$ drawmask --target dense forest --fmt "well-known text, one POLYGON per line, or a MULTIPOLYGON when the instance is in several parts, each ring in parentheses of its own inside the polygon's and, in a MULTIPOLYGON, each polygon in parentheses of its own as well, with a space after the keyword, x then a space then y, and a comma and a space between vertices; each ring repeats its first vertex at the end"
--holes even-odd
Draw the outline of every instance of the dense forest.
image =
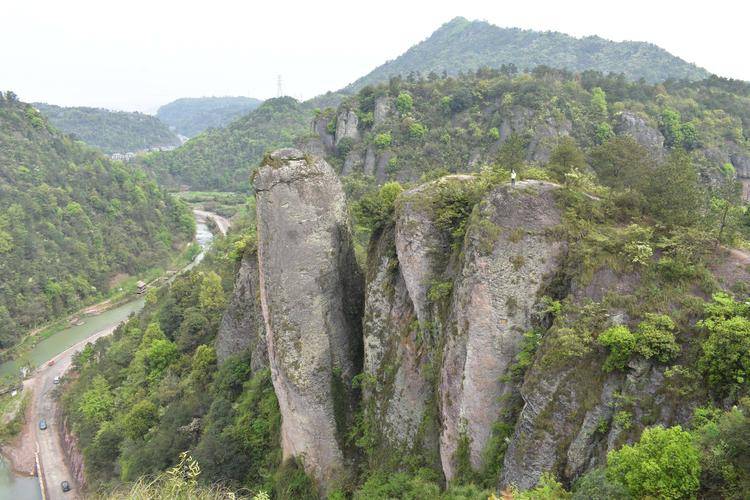
POLYGON ((180 134, 189 137, 193 137, 210 128, 217 128, 226 126, 232 121, 258 107, 263 102, 257 99, 245 97, 204 97, 200 98, 181 98, 160 107, 157 112, 157 117, 180 134))
POLYGON ((318 110, 315 125, 328 158, 346 176, 354 175, 350 182, 381 183, 389 179, 407 181, 433 177, 437 173, 479 171, 499 156, 512 165, 526 164, 533 166, 547 163, 554 148, 560 141, 573 141, 589 155, 636 158, 643 148, 659 158, 676 147, 684 149, 708 184, 712 182, 728 167, 741 179, 750 179, 750 151, 747 134, 750 127, 750 84, 715 77, 699 82, 668 82, 652 85, 640 82, 630 82, 621 75, 586 72, 579 74, 540 66, 529 73, 518 73, 507 67, 500 70, 482 70, 455 78, 393 78, 389 85, 367 86, 356 95, 345 99, 339 108, 318 110), (615 144, 609 140, 622 136, 615 144), (626 135, 634 144, 626 144, 626 135))
POLYGON ((643 42, 614 42, 595 36, 579 38, 556 32, 542 32, 512 28, 501 28, 482 21, 472 21, 459 17, 445 24, 424 41, 416 45, 394 60, 385 63, 347 87, 346 91, 356 91, 368 84, 377 84, 399 75, 405 77, 410 73, 444 73, 455 75, 462 71, 474 71, 481 67, 499 68, 503 65, 512 65, 521 70, 530 70, 541 65, 563 68, 576 72, 593 71, 622 73, 630 80, 643 79, 653 84, 669 79, 699 80, 710 76, 707 71, 683 60, 652 44, 643 42))
MULTIPOLYGON (((545 68, 519 75, 507 68, 505 72, 485 70, 452 78, 393 78, 389 84, 365 87, 335 110, 317 110, 314 133, 298 139, 310 154, 325 155, 342 174, 367 287, 363 319, 366 360, 378 331, 388 336, 379 361, 354 378, 357 407, 342 420, 341 445, 355 464, 346 480, 326 488, 328 498, 382 499, 399 498, 488 499, 509 476, 525 480, 531 470, 543 473, 522 491, 511 488, 503 493, 519 499, 744 498, 750 486, 747 439, 750 428, 750 314, 746 253, 750 223, 740 181, 747 178, 749 85, 715 78, 695 83, 644 84, 591 72, 577 75, 545 68), (537 318, 526 325, 506 373, 496 378, 489 358, 471 376, 487 372, 488 383, 503 384, 502 412, 492 417, 488 440, 479 451, 467 434, 460 434, 446 470, 437 451, 438 435, 449 420, 436 374, 463 324, 455 318, 477 306, 462 294, 467 275, 483 282, 500 268, 514 277, 486 285, 489 294, 526 277, 549 248, 565 248, 542 263, 559 261, 559 268, 529 310, 510 295, 498 307, 537 318), (431 279, 422 299, 427 319, 416 316, 402 284, 413 254, 403 261, 393 241, 399 231, 412 231, 411 244, 433 230, 437 247, 425 249, 431 279), (424 399, 407 405, 408 411, 424 406, 407 443, 393 437, 407 419, 388 420, 389 404, 416 379, 424 380, 424 399), (560 218, 544 229, 529 227, 535 219, 523 219, 529 206, 560 218), (499 199, 516 209, 498 218, 499 199), (519 188, 509 190, 510 171, 518 172, 519 188), (421 363, 409 378, 401 371, 408 363, 421 363), (382 306, 387 319, 376 316, 382 306)), ((217 334, 234 307, 233 283, 244 264, 258 260, 253 198, 231 234, 218 242, 201 267, 148 296, 145 311, 85 351, 76 359, 77 380, 69 385, 64 402, 83 451, 89 488, 105 491, 153 473, 188 490, 219 483, 231 489, 280 499, 316 498, 323 487, 304 472, 304 461, 281 461, 281 411, 269 370, 249 350, 219 359, 217 334)), ((203 144, 201 151, 220 155, 229 135, 222 135, 214 148, 203 144)), ((256 166, 249 155, 241 161, 243 178, 256 166)), ((299 111, 298 104, 286 99, 290 113, 299 111)), ((262 164, 281 168, 272 156, 262 164)))
POLYGON ((288 96, 268 100, 246 115, 234 121, 224 128, 208 130, 190 140, 181 147, 173 151, 156 153, 146 156, 143 160, 144 167, 153 172, 161 183, 173 187, 185 184, 194 190, 248 191, 249 186, 250 167, 258 163, 266 151, 278 147, 292 144, 295 137, 304 133, 309 128, 312 118, 312 110, 288 96))
POLYGON ((59 132, 31 105, 19 101, 11 91, 0 95, 0 348, 10 347, 27 330, 63 313, 73 310, 108 292, 110 279, 117 273, 136 273, 165 260, 175 248, 191 238, 195 226, 186 206, 168 195, 143 173, 107 159, 102 154, 59 132))
POLYGON ((107 154, 143 151, 153 148, 167 148, 179 146, 181 140, 162 122, 153 116, 135 112, 110 111, 105 109, 85 107, 63 107, 41 103, 32 104, 48 119, 51 124, 63 132, 92 146, 98 148, 107 154))

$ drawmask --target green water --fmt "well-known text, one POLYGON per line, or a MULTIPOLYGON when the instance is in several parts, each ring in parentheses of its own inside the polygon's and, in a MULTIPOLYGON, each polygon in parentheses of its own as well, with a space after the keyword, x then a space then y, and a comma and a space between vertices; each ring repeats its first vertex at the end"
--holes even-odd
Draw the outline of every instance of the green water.
MULTIPOLYGON (((36 367, 97 332, 116 325, 128 318, 129 315, 142 309, 144 302, 142 298, 107 311, 95 316, 83 317, 84 324, 79 326, 72 326, 59 332, 40 342, 26 354, 25 358, 29 360, 32 366, 36 367)), ((18 360, 13 360, 0 365, 0 376, 8 374, 19 374, 20 365, 18 360)))
POLYGON ((18 476, 12 473, 8 468, 6 463, 0 459, 0 498, 16 500, 38 500, 42 498, 37 477, 18 476))

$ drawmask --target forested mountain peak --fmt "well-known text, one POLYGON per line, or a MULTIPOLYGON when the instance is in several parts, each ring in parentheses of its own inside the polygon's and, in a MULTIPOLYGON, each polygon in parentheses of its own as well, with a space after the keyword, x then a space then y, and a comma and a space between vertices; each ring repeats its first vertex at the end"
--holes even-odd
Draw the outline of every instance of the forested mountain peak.
POLYGON ((310 125, 312 116, 311 108, 289 96, 265 100, 260 106, 222 128, 210 129, 193 138, 176 150, 148 155, 143 161, 144 165, 155 174, 162 183, 172 186, 183 185, 190 186, 194 189, 245 190, 249 189, 249 167, 257 164, 265 152, 272 148, 291 145, 297 136, 304 133, 310 125))
POLYGON ((155 148, 173 148, 180 144, 179 138, 162 122, 154 116, 138 112, 111 111, 106 109, 89 107, 64 107, 42 103, 33 104, 56 127, 65 133, 81 140, 91 146, 97 147, 107 154, 143 151, 155 148))
POLYGON ((157 112, 157 117, 182 135, 189 137, 193 137, 207 129, 222 127, 228 124, 235 119, 258 107, 263 102, 255 98, 236 96, 219 97, 181 98, 161 106, 157 112))
POLYGON ((524 71, 542 65, 579 72, 589 70, 622 73, 631 80, 644 79, 651 83, 672 79, 698 80, 709 76, 708 71, 689 63, 651 43, 630 41, 614 42, 595 36, 577 38, 559 32, 526 30, 517 28, 502 28, 483 21, 470 21, 462 17, 457 17, 443 25, 428 38, 412 47, 396 59, 385 63, 347 87, 349 91, 357 90, 366 85, 385 81, 392 76, 419 73, 426 75, 431 72, 452 74, 486 67, 498 69, 504 65, 512 65, 524 71))
POLYGON ((107 292, 112 277, 117 273, 136 273, 164 261, 175 247, 190 239, 194 227, 192 218, 184 205, 165 193, 143 172, 110 160, 94 149, 86 146, 55 129, 35 107, 19 101, 11 91, 0 95, 0 348, 11 346, 21 333, 52 318, 81 306, 107 292))

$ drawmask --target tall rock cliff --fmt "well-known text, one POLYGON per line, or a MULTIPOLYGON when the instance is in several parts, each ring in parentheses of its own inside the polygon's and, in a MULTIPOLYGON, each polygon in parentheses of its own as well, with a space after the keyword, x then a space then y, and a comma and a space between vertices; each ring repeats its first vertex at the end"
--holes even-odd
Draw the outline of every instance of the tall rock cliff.
POLYGON ((493 425, 500 417, 513 384, 503 381, 509 378, 509 370, 519 352, 524 333, 531 329, 533 313, 551 277, 557 270, 564 244, 555 238, 551 230, 560 223, 561 217, 555 198, 556 185, 537 181, 522 181, 514 187, 501 185, 486 195, 475 210, 464 243, 461 269, 455 281, 451 310, 451 326, 447 328, 440 384, 440 401, 443 426, 440 440, 443 469, 448 481, 454 476, 456 455, 461 440, 468 439, 470 464, 477 470, 483 466, 483 453, 490 438, 493 425))
POLYGON ((230 356, 249 349, 251 354, 251 369, 255 372, 268 366, 268 357, 264 323, 260 306, 260 297, 257 252, 253 249, 245 252, 236 275, 233 293, 230 303, 225 312, 217 335, 216 346, 217 357, 220 363, 224 361, 230 356))
POLYGON ((362 367, 362 328, 363 286, 361 274, 355 260, 344 193, 336 175, 325 161, 312 158, 295 149, 283 149, 270 154, 257 172, 254 182, 256 191, 260 296, 268 343, 269 362, 282 416, 282 446, 284 457, 295 457, 302 462, 306 470, 326 492, 345 476, 349 465, 345 440, 347 421, 353 413, 354 400, 350 382, 362 367))
POLYGON ((403 193, 396 202, 395 222, 378 233, 370 245, 364 327, 365 343, 365 372, 372 377, 374 388, 365 394, 365 406, 370 409, 385 446, 412 449, 417 446, 428 465, 432 463, 450 480, 455 476, 458 449, 463 441, 468 439, 470 466, 480 470, 491 433, 515 384, 505 380, 520 348, 524 333, 534 326, 537 306, 558 266, 566 245, 553 236, 553 229, 560 224, 561 216, 555 194, 559 186, 539 181, 520 182, 513 188, 504 184, 483 195, 467 222, 466 235, 462 242, 451 241, 453 235, 443 224, 446 215, 456 208, 445 199, 469 200, 478 180, 472 176, 454 174, 403 193))

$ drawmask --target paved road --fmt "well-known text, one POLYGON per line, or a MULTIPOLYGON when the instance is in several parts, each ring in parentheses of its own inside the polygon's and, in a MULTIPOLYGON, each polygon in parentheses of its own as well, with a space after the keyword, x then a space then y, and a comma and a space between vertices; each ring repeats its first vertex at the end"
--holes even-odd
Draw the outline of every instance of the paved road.
POLYGON ((53 358, 54 362, 52 366, 45 364, 38 369, 34 377, 26 382, 34 386, 34 398, 31 415, 37 418, 32 422, 34 433, 34 437, 39 446, 39 455, 49 500, 81 498, 76 489, 76 483, 65 460, 60 436, 61 422, 56 421, 56 408, 57 402, 54 396, 54 389, 58 386, 53 383, 56 376, 61 376, 70 368, 73 355, 83 349, 87 343, 94 342, 99 338, 111 334, 116 327, 110 327, 96 333, 85 340, 75 345, 53 358), (71 484, 71 491, 67 493, 62 493, 61 482, 66 480, 71 484), (38 425, 41 418, 47 419, 48 430, 40 430, 38 425))

